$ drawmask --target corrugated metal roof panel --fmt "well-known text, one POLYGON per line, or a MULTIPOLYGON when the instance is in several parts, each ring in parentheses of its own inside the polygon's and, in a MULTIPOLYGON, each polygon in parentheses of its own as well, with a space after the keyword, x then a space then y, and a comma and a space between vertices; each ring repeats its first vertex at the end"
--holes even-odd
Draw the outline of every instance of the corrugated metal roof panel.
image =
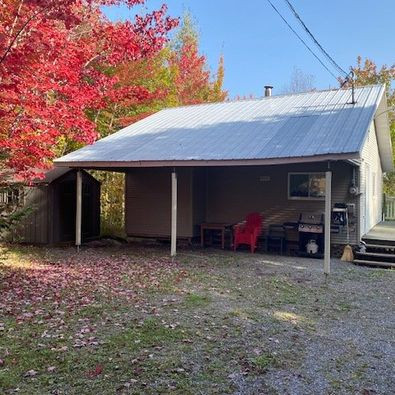
POLYGON ((243 160, 299 157, 346 153, 358 153, 384 91, 384 85, 365 86, 355 89, 356 104, 351 104, 351 90, 318 91, 300 94, 266 97, 259 100, 250 100, 199 105, 166 109, 129 126, 114 134, 56 160, 64 164, 76 164, 80 162, 117 162, 209 160, 243 160))

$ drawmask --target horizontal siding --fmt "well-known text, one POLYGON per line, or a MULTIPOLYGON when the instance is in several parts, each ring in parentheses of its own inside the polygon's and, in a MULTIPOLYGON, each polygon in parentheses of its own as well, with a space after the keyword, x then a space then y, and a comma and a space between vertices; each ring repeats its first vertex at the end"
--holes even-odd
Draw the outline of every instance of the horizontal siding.
POLYGON ((193 235, 197 237, 200 233, 200 224, 206 221, 206 213, 207 205, 206 207, 207 195, 207 169, 203 168, 195 168, 193 171, 193 199, 192 203, 193 217, 193 235))
MULTIPOLYGON (((147 168, 145 169, 135 169, 127 173, 126 177, 125 212, 125 223, 127 236, 169 237, 171 224, 171 169, 163 168, 151 169, 147 168)), ((185 168, 177 170, 178 178, 178 214, 177 233, 179 237, 186 237, 188 238, 193 236, 192 216, 192 169, 185 168)))
MULTIPOLYGON (((266 231, 269 224, 280 224, 291 221, 297 221, 301 212, 324 213, 324 201, 288 200, 288 172, 324 172, 327 168, 326 163, 288 166, 246 167, 222 168, 209 168, 208 173, 208 196, 206 218, 208 222, 224 222, 235 223, 245 218, 248 213, 255 211, 262 212, 264 217, 264 231, 266 231), (261 176, 269 177, 271 181, 260 181, 261 176)), ((352 167, 345 163, 333 163, 331 167, 333 172, 332 193, 332 203, 357 203, 356 199, 349 195, 348 191, 352 176, 352 167)), ((332 243, 345 243, 347 238, 346 232, 337 234, 332 233, 332 243)), ((350 231, 350 242, 355 243, 357 239, 357 225, 352 225, 350 231)))
MULTIPOLYGON (((324 213, 324 201, 296 200, 288 200, 288 172, 324 172, 327 168, 326 162, 285 166, 214 167, 202 169, 183 168, 178 170, 178 237, 190 237, 198 235, 199 225, 203 222, 216 222, 235 223, 244 219, 248 213, 255 211, 262 212, 264 217, 264 232, 270 224, 280 224, 290 221, 298 221, 299 213, 324 213), (270 181, 261 181, 262 176, 270 181)), ((128 173, 126 179, 126 231, 128 236, 170 237, 170 170, 162 168, 154 169, 136 169, 128 173)), ((331 163, 333 173, 332 192, 332 203, 352 203, 357 204, 358 200, 348 193, 353 174, 351 165, 343 162, 331 163)), ((357 209, 356 216, 351 218, 350 243, 356 243, 358 232, 357 209)), ((332 233, 332 242, 342 244, 347 242, 346 232, 344 228, 342 233, 332 233)))
POLYGON ((372 122, 362 150, 361 159, 362 157, 362 163, 360 171, 360 188, 361 192, 360 207, 361 214, 360 219, 361 237, 365 234, 375 225, 382 220, 383 176, 376 134, 375 124, 372 122))

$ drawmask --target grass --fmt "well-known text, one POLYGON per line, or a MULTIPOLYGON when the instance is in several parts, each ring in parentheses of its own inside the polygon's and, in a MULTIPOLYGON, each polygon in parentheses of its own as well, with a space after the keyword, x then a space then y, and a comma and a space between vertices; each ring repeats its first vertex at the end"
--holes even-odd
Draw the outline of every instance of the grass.
POLYGON ((271 354, 265 354, 258 356, 251 359, 251 363, 253 367, 258 373, 262 373, 266 372, 269 368, 278 366, 278 362, 276 358, 276 357, 271 354))
MULTIPOLYGON (((44 394, 49 393, 83 394, 232 393, 284 393, 292 391, 291 381, 296 380, 301 392, 314 392, 318 386, 328 392, 358 392, 373 385, 376 391, 384 393, 391 387, 391 377, 381 380, 391 362, 382 352, 372 371, 371 352, 350 339, 355 333, 369 340, 365 344, 376 344, 377 334, 371 324, 381 311, 390 317, 394 272, 380 271, 380 275, 373 275, 372 271, 341 264, 334 270, 329 283, 324 283, 317 261, 244 254, 217 252, 184 251, 176 264, 167 259, 167 250, 151 247, 128 247, 83 251, 79 256, 71 249, 44 249, 3 245, 0 263, 0 393, 44 394), (377 377, 368 373, 377 370, 377 377)), ((391 338, 391 329, 383 334, 391 338)))
POLYGON ((184 299, 184 304, 189 308, 194 308, 207 306, 210 302, 211 301, 209 297, 204 295, 194 294, 196 293, 191 293, 187 295, 186 295, 184 299))

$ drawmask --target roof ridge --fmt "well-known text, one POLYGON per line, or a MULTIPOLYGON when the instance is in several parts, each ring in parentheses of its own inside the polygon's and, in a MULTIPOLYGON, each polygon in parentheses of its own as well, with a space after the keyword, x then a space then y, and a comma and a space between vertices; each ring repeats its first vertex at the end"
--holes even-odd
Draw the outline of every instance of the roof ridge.
MULTIPOLYGON (((249 102, 254 102, 268 100, 285 97, 294 96, 306 95, 308 94, 329 92, 340 91, 351 91, 352 88, 330 88, 326 89, 320 89, 304 92, 293 93, 289 93, 274 95, 266 97, 265 96, 257 98, 236 99, 219 102, 209 102, 193 104, 170 107, 167 107, 160 110, 157 113, 164 111, 186 108, 190 108, 202 106, 218 105, 230 103, 249 102)), ((384 86, 386 84, 380 83, 376 84, 372 84, 361 86, 356 86, 355 89, 363 89, 380 86, 384 86)))

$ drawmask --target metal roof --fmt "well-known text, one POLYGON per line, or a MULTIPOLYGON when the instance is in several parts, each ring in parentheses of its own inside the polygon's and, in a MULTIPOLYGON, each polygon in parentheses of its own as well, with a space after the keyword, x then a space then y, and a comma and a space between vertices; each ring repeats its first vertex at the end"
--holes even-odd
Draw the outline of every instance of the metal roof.
POLYGON ((144 166, 144 164, 156 165, 168 163, 210 161, 234 161, 263 160, 279 158, 301 158, 360 153, 367 131, 385 91, 384 84, 355 88, 356 103, 351 105, 351 89, 319 91, 297 94, 266 97, 261 99, 196 105, 166 109, 148 117, 90 145, 55 160, 57 165, 98 167, 108 165, 117 165, 144 166))

